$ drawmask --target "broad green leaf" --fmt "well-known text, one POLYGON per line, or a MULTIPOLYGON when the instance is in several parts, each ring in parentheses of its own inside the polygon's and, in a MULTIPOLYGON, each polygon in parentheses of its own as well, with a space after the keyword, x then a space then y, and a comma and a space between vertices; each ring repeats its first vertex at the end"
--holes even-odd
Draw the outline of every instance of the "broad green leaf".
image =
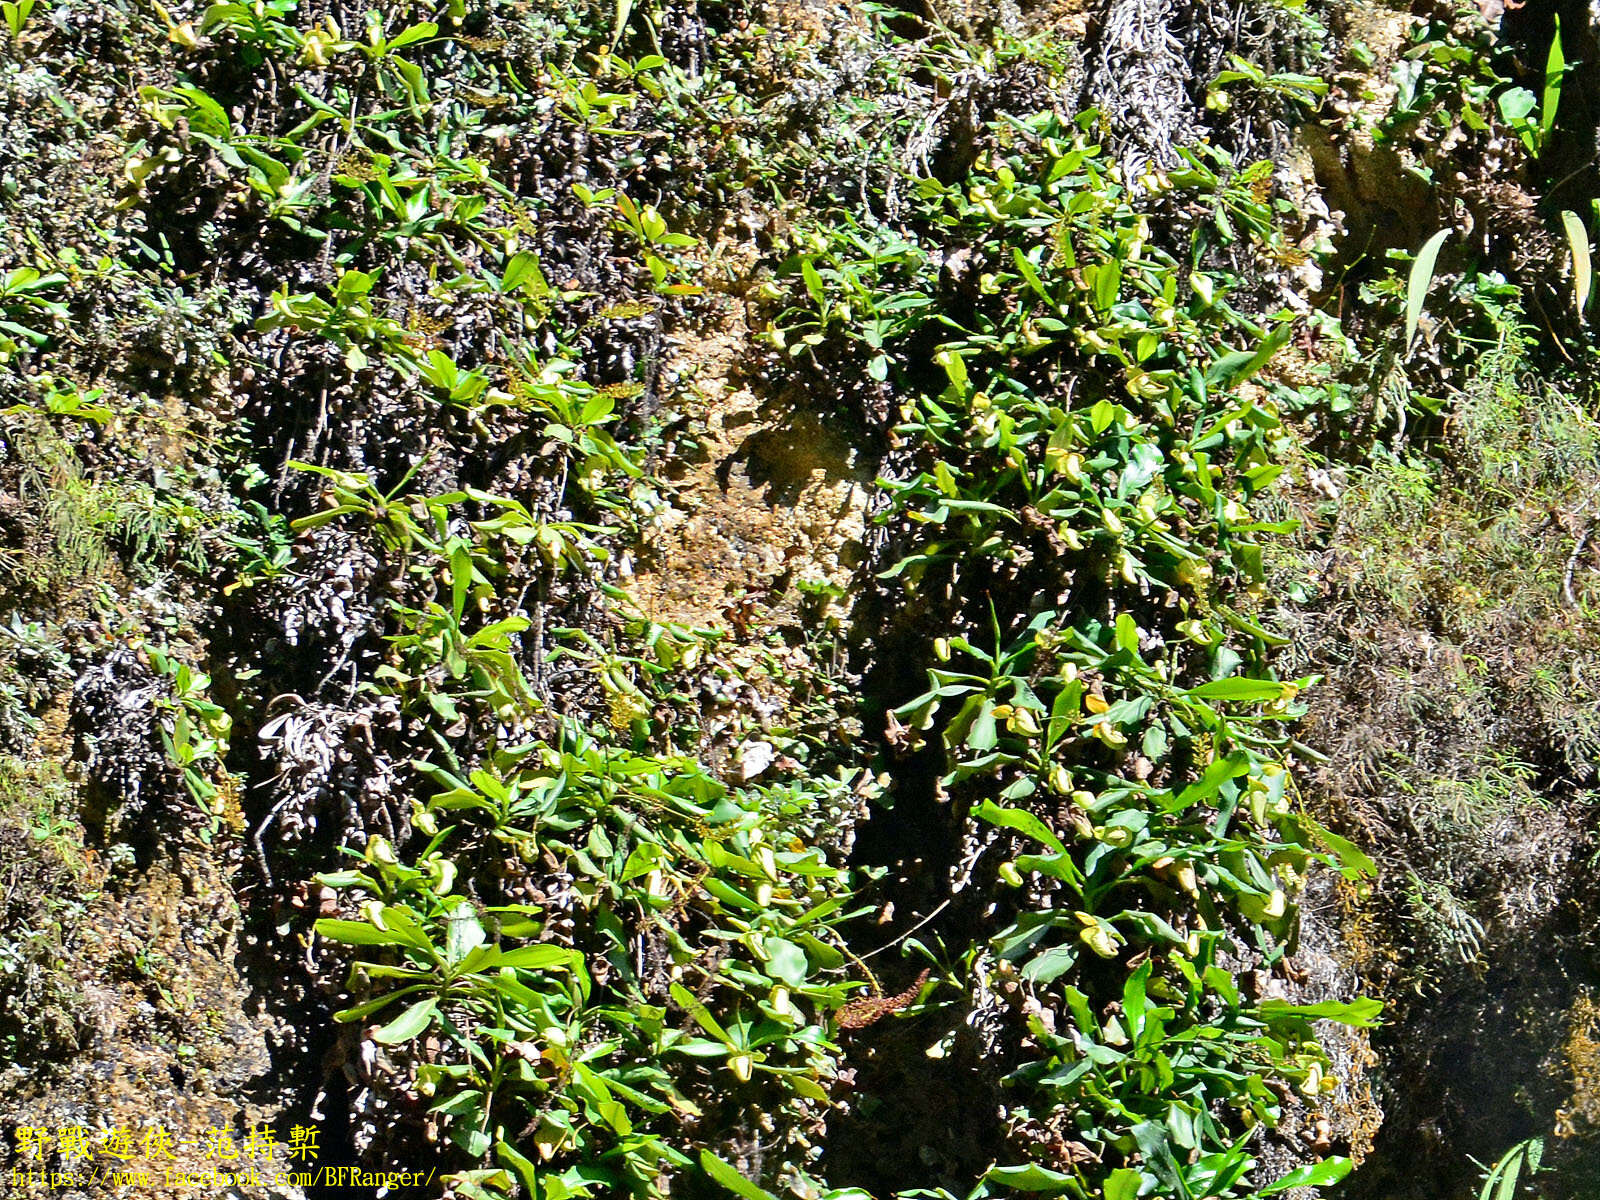
POLYGON ((1354 843, 1308 818, 1302 817, 1318 840, 1328 847, 1340 861, 1340 870, 1346 879, 1353 881, 1361 877, 1376 878, 1378 871, 1377 864, 1354 843))
POLYGON ((537 945, 523 947, 501 952, 491 961, 494 966, 508 966, 526 970, 549 969, 571 966, 578 955, 574 950, 553 946, 537 945))
POLYGON ((804 259, 801 263, 801 271, 803 280, 810 298, 820 307, 826 303, 826 290, 819 275, 810 259, 804 259))
POLYGON ((412 1040, 426 1029, 438 1011, 438 1002, 434 998, 415 1003, 395 1019, 373 1033, 373 1039, 381 1044, 394 1045, 412 1040))
POLYGON ((993 713, 993 706, 987 699, 982 705, 965 739, 965 744, 971 749, 982 752, 994 749, 998 741, 996 722, 993 713))
POLYGON ((1414 343, 1418 327, 1428 291, 1433 281, 1437 259, 1441 248, 1449 236, 1450 230, 1444 229, 1437 232, 1425 243, 1411 267, 1406 291, 1405 314, 1405 348, 1408 353, 1414 343))
POLYGON ((1268 335, 1255 350, 1230 352, 1216 360, 1206 373, 1206 382, 1209 387, 1231 388, 1246 381, 1269 362, 1274 355, 1287 343, 1293 331, 1292 324, 1285 322, 1268 335))
POLYGON ((408 986, 339 1011, 333 1016, 336 1022, 347 1023, 357 1020, 383 1009, 404 995, 416 992, 427 985, 421 984, 413 984, 408 986))
POLYGON ((1113 258, 1102 262, 1094 271, 1094 299, 1096 309, 1102 314, 1108 314, 1116 302, 1122 279, 1122 264, 1120 259, 1113 258))
POLYGON ((1147 1121, 1135 1126, 1129 1131, 1137 1142, 1146 1162, 1164 1186, 1172 1190, 1183 1200, 1189 1200, 1192 1194, 1184 1181, 1183 1174, 1176 1161, 1170 1147, 1168 1131, 1163 1123, 1147 1121))
POLYGON ((1251 703, 1274 701, 1282 697, 1285 689, 1283 684, 1275 681, 1236 677, 1208 682, 1188 690, 1185 695, 1200 700, 1251 703))
POLYGON ((438 25, 432 22, 421 22, 405 29, 388 42, 388 49, 392 51, 425 39, 435 36, 438 32, 438 25))
POLYGON ((1574 296, 1576 308, 1581 322, 1590 296, 1592 283, 1592 267, 1588 232, 1579 216, 1570 210, 1563 210, 1561 216, 1573 258, 1574 278, 1574 296))
POLYGON ((471 905, 463 901, 447 916, 446 945, 446 962, 453 967, 458 965, 475 949, 485 942, 486 934, 471 905))
POLYGON ((712 1015, 706 1005, 679 983, 674 980, 669 986, 670 993, 675 1002, 692 1016, 697 1023, 709 1034, 720 1041, 726 1047, 735 1046, 734 1040, 712 1015))
POLYGON ((747 1179, 734 1168, 707 1150, 702 1150, 700 1160, 702 1168, 711 1179, 746 1200, 779 1200, 776 1196, 747 1179))
POLYGON ((1005 807, 986 799, 974 807, 972 815, 991 824, 1023 833, 1045 845, 1058 854, 1065 852, 1065 847, 1059 838, 1040 818, 1024 810, 1005 807))
POLYGON ((1514 125, 1530 116, 1539 103, 1531 91, 1522 87, 1513 87, 1502 93, 1497 102, 1503 117, 1510 123, 1514 125))
POLYGON ((1170 812, 1178 812, 1210 799, 1217 794, 1226 782, 1249 771, 1250 758, 1242 752, 1236 751, 1212 762, 1203 773, 1200 779, 1189 785, 1174 797, 1162 801, 1162 807, 1170 812))
POLYGON ((1078 959, 1077 947, 1070 942, 1052 948, 1029 960, 1023 967, 1020 973, 1023 979, 1031 983, 1048 984, 1072 969, 1078 959))
POLYGON ((1136 1200, 1143 1180, 1142 1172, 1129 1168, 1117 1168, 1107 1177, 1103 1186, 1103 1200, 1136 1200))
POLYGON ((411 940, 392 931, 379 929, 374 925, 364 922, 334 919, 323 919, 316 922, 315 929, 320 936, 345 944, 375 946, 402 946, 411 944, 411 940))
POLYGON ((1013 247, 1013 256, 1016 266, 1029 286, 1037 293, 1039 297, 1047 302, 1051 299, 1035 267, 1019 247, 1013 247))
POLYGON ((1540 115, 1540 150, 1548 146, 1557 118, 1566 70, 1563 33, 1559 15, 1555 15, 1554 33, 1548 53, 1540 115))
POLYGON ((537 1168, 534 1163, 505 1141, 496 1141, 495 1146, 496 1155, 501 1162, 515 1171, 526 1189, 529 1196, 540 1196, 540 1191, 537 1168))
POLYGON ((1353 1163, 1348 1158, 1332 1157, 1321 1162, 1300 1167, 1290 1172, 1275 1182, 1259 1190, 1262 1196, 1272 1195, 1292 1188, 1322 1186, 1340 1181, 1352 1171, 1353 1163))
POLYGON ((984 1177, 986 1181, 1023 1192, 1060 1193, 1074 1187, 1076 1181, 1074 1176, 1051 1170, 1036 1164, 1031 1163, 1018 1166, 1000 1167, 991 1168, 984 1177))
POLYGON ((1294 1005, 1282 1000, 1270 999, 1262 1001, 1259 1010, 1261 1017, 1268 1021, 1287 1016, 1330 1020, 1349 1026, 1368 1028, 1378 1025, 1383 1006, 1381 1001, 1365 997, 1360 997, 1350 1002, 1329 1001, 1306 1005, 1294 1005))
POLYGON ((768 957, 769 973, 793 989, 804 986, 809 968, 805 952, 798 945, 783 938, 769 936, 764 940, 763 947, 768 957))

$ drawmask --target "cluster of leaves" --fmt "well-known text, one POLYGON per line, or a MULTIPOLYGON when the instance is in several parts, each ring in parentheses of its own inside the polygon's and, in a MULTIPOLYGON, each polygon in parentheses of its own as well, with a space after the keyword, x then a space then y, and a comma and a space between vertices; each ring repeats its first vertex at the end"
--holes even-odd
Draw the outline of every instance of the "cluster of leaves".
POLYGON ((671 1175, 699 1165, 683 1132, 706 1115, 686 1092, 703 1091, 714 1072, 720 1093, 778 1104, 822 1101, 835 1066, 825 1019, 848 995, 833 926, 848 915, 843 877, 801 835, 824 807, 818 795, 729 790, 690 757, 634 753, 573 726, 558 742, 506 749, 462 780, 439 767, 427 772, 448 786, 419 809, 415 827, 435 833, 420 853, 403 862, 381 837, 367 843, 364 867, 320 876, 329 885, 363 894, 365 920, 321 920, 321 935, 368 949, 356 966, 352 988, 379 993, 341 1012, 340 1020, 361 1020, 404 998, 407 1006, 371 1035, 382 1045, 412 1042, 437 1029, 417 1058, 415 1086, 448 1121, 452 1138, 474 1159, 493 1154, 500 1167, 465 1171, 456 1184, 465 1195, 509 1195, 513 1173, 535 1195, 656 1194, 671 1175), (570 862, 569 917, 523 902, 479 907, 453 890, 459 875, 481 877, 492 854, 570 862))
MULTIPOLYGON (((389 11, 298 20, 293 0, 159 9, 171 72, 140 90, 146 124, 125 162, 124 211, 157 227, 147 254, 170 272, 196 267, 211 239, 249 230, 252 272, 298 260, 264 286, 253 324, 257 377, 316 360, 322 393, 411 397, 442 460, 531 437, 547 460, 529 488, 489 489, 397 448, 312 447, 294 481, 324 504, 289 527, 263 507, 234 540, 248 584, 279 579, 323 532, 355 535, 395 584, 376 667, 351 692, 392 702, 407 719, 419 796, 395 838, 363 830, 350 867, 320 874, 340 911, 316 928, 351 964, 344 1022, 361 1025, 470 1163, 452 1182, 463 1196, 661 1195, 705 1176, 747 1197, 767 1194, 747 1177, 796 1182, 838 1074, 837 1017, 853 986, 842 932, 855 893, 835 854, 841 817, 872 789, 818 774, 797 783, 731 783, 711 770, 680 687, 716 650, 711 634, 638 618, 615 585, 619 547, 659 500, 623 412, 648 369, 604 387, 579 346, 596 325, 633 320, 698 294, 697 243, 675 219, 781 173, 820 171, 825 150, 770 156, 770 117, 726 75, 678 66, 652 16, 496 7, 389 11), (674 210, 655 143, 690 128, 693 148, 735 134, 674 210), (582 179, 546 176, 517 149, 535 136, 586 166, 582 179), (783 1132, 762 1160, 739 1132, 759 1120, 783 1132), (562 592, 592 601, 564 623, 542 597, 562 592), (411 455, 399 481, 371 464, 411 455), (198 206, 217 220, 162 221, 198 206)), ((1286 531, 1251 510, 1285 467, 1281 413, 1251 380, 1291 336, 1287 320, 1255 321, 1229 303, 1235 281, 1206 266, 1217 246, 1281 251, 1266 164, 1241 169, 1204 147, 1141 192, 1103 163, 1093 115, 999 121, 966 180, 885 178, 881 140, 912 124, 862 108, 843 137, 910 210, 905 230, 832 222, 788 268, 798 285, 774 339, 822 361, 849 342, 871 380, 907 398, 898 434, 917 466, 884 485, 911 544, 891 573, 927 605, 956 594, 928 690, 895 716, 946 747, 945 790, 1017 852, 987 878, 1010 886, 1001 930, 967 959, 975 983, 1014 978, 1038 1004, 1000 1053, 1016 1095, 1016 1151, 979 1188, 1111 1197, 1261 1195, 1338 1178, 1340 1159, 1253 1186, 1249 1128, 1276 1120, 1287 1087, 1312 1100, 1332 1086, 1310 1022, 1373 1020, 1370 1003, 1300 1005, 1252 998, 1237 975, 1280 958, 1294 931, 1293 892, 1314 863, 1368 864, 1294 806, 1287 729, 1306 681, 1272 677, 1273 636, 1251 609, 1264 592, 1263 539, 1286 531), (1020 1149, 1039 1130, 1062 1130, 1074 1151, 1053 1157, 1020 1149), (1199 232, 1183 258, 1151 231, 1174 218, 1199 232)), ((230 729, 200 670, 159 658, 172 683, 159 728, 196 801, 224 816, 215 788, 230 729)), ((57 288, 93 275, 43 260, 0 284, 6 355, 48 342, 57 288)), ((1240 64, 1224 80, 1311 98, 1318 81, 1240 64)), ((104 422, 97 392, 50 390, 49 419, 104 422)))
MULTIPOLYGON (((1526 86, 1513 78, 1517 63, 1496 44, 1485 23, 1466 18, 1417 22, 1391 73, 1395 92, 1386 106, 1347 102, 1342 106, 1385 152, 1394 153, 1401 192, 1395 210, 1408 224, 1429 205, 1451 218, 1436 230, 1413 231, 1406 244, 1386 247, 1393 268, 1361 277, 1352 329, 1374 341, 1371 422, 1406 436, 1409 408, 1431 434, 1450 396, 1472 387, 1460 364, 1474 361, 1483 344, 1499 341, 1510 311, 1530 308, 1556 338, 1576 345, 1587 339, 1582 328, 1593 296, 1590 237, 1600 210, 1574 211, 1570 186, 1578 175, 1561 156, 1562 94, 1571 66, 1558 20, 1544 54, 1542 74, 1525 73, 1526 86), (1552 261, 1567 280, 1557 284, 1552 261)), ((1374 247, 1392 239, 1370 228, 1362 232, 1374 247)))
MULTIPOLYGON (((345 1022, 385 1014, 375 1042, 411 1046, 411 1081, 468 1156, 493 1163, 457 1175, 456 1190, 475 1197, 511 1194, 518 1178, 530 1195, 657 1194, 674 1174, 697 1169, 695 1125, 717 1123, 703 1106, 759 1101, 774 1115, 792 1105, 800 1115, 825 1100, 836 1064, 827 1020, 852 990, 835 926, 850 915, 848 876, 820 850, 828 824, 853 801, 844 780, 811 779, 803 785, 729 788, 690 753, 696 731, 672 725, 672 679, 708 654, 713 634, 629 619, 634 652, 621 655, 579 628, 559 630, 549 666, 594 675, 610 717, 600 724, 550 712, 546 690, 526 675, 521 648, 526 615, 498 616, 507 564, 531 552, 554 574, 603 572, 613 529, 539 518, 519 502, 470 489, 437 496, 380 494, 365 475, 319 469, 330 480, 325 511, 295 522, 302 530, 336 521, 360 528, 418 580, 437 581, 437 599, 395 609, 391 656, 371 682, 435 732, 439 753, 413 765, 435 787, 412 811, 411 826, 429 839, 412 849, 369 838, 358 867, 319 876, 358 906, 364 919, 325 919, 316 926, 323 937, 362 948, 350 984, 361 999, 338 1015, 345 1022), (542 864, 557 875, 532 904, 515 883, 542 864), (461 729, 496 728, 486 744, 461 745, 461 729), (463 520, 468 506, 495 515, 463 520)), ((525 403, 541 405, 574 486, 637 478, 641 470, 605 430, 614 417, 611 396, 551 368, 521 393, 525 403)), ((625 594, 605 588, 624 614, 625 594)))
POLYGON ((1250 506, 1286 468, 1278 407, 1250 379, 1291 336, 1286 317, 1256 322, 1228 303, 1236 279, 1205 269, 1206 250, 1220 240, 1269 249, 1276 234, 1262 168, 1236 169, 1216 152, 1189 152, 1185 168, 1141 191, 1103 162, 1092 112, 1070 123, 1051 113, 999 122, 969 177, 955 184, 918 180, 918 219, 908 231, 820 230, 786 268, 799 286, 773 337, 797 356, 824 355, 839 338, 866 345, 874 372, 906 396, 899 429, 915 470, 884 482, 910 544, 891 571, 913 594, 966 596, 932 651, 962 668, 933 667, 928 690, 896 710, 891 723, 940 738, 948 770, 940 784, 973 817, 1035 844, 995 869, 994 880, 1018 889, 1014 919, 970 957, 976 987, 1011 978, 1031 996, 1024 1034, 1006 1048, 1019 1130, 1053 1131, 1058 1151, 990 1170, 988 1186, 1089 1197, 1258 1195, 1340 1179, 1350 1164, 1333 1158, 1263 1187, 1250 1183, 1249 1128, 1277 1120, 1285 1083, 1312 1099, 1337 1086, 1310 1029, 1315 1017, 1367 1025, 1378 1009, 1371 1001, 1309 1005, 1247 999, 1236 974, 1281 960, 1295 933, 1294 893, 1313 864, 1336 864, 1353 879, 1372 864, 1294 804, 1288 726, 1311 679, 1279 680, 1270 669, 1277 638, 1249 613, 1264 590, 1261 538, 1293 528, 1254 516, 1250 506), (1159 246, 1150 230, 1178 209, 1197 230, 1186 262, 1159 246), (959 247, 966 286, 953 296, 929 246, 959 247))
MULTIPOLYGON (((684 1176, 728 1175, 755 1114, 786 1138, 764 1170, 792 1169, 831 1089, 836 1055, 830 1018, 856 987, 839 934, 853 892, 837 861, 840 819, 865 794, 842 777, 733 786, 711 770, 681 681, 715 659, 714 634, 641 619, 615 586, 617 548, 660 504, 639 452, 619 431, 652 363, 634 364, 627 380, 600 385, 581 348, 611 324, 638 320, 702 290, 689 279, 697 240, 669 225, 639 180, 649 142, 638 118, 703 126, 702 82, 655 54, 608 53, 622 32, 587 9, 534 13, 522 6, 386 7, 351 30, 340 7, 310 23, 291 0, 157 7, 165 70, 138 92, 144 126, 128 145, 120 204, 130 226, 147 225, 150 260, 188 288, 205 250, 244 234, 236 274, 254 273, 260 303, 213 362, 259 390, 303 388, 310 359, 335 393, 413 397, 443 458, 532 437, 542 460, 530 486, 489 491, 476 461, 454 472, 415 452, 400 476, 348 466, 401 456, 396 446, 312 445, 283 467, 252 429, 220 451, 260 461, 237 476, 240 504, 225 534, 238 576, 222 590, 246 606, 303 569, 302 552, 325 534, 355 535, 396 583, 376 668, 357 680, 363 697, 395 702, 424 748, 413 763, 418 799, 394 838, 351 829, 356 865, 321 874, 341 913, 319 923, 322 953, 351 961, 351 1001, 340 1020, 366 1025, 397 1064, 397 1081, 459 1148, 455 1192, 475 1196, 659 1195, 684 1176), (523 142, 593 149, 593 174, 548 172, 523 142), (322 507, 264 506, 271 472, 322 507), (593 264, 550 273, 541 264, 591 247, 593 264), (570 624, 551 595, 587 599, 570 624)), ((164 750, 213 824, 237 821, 225 770, 231 724, 199 667, 153 651, 156 671, 170 678, 155 715, 164 750)), ((92 288, 124 267, 108 261, 87 272, 16 271, 0 284, 6 342, 46 348, 62 282, 92 288)), ((50 389, 41 401, 49 421, 105 426, 115 415, 98 390, 50 389)), ((247 695, 271 693, 275 666, 265 653, 237 676, 247 695)))

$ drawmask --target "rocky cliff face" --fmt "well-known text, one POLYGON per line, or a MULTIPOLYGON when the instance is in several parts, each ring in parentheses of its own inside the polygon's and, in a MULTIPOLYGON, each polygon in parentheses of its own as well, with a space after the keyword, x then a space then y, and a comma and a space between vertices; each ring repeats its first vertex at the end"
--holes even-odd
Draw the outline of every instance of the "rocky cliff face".
MULTIPOLYGON (((324 1162, 439 1167, 454 1195, 938 1194, 1195 1195, 1316 1194, 1355 1164, 1335 1195, 1440 1200, 1477 1193, 1478 1168, 1526 1138, 1546 1138, 1546 1196, 1583 1195, 1597 1168, 1593 710, 1596 437, 1579 246, 1595 194, 1593 72, 1546 82, 1558 14, 1567 63, 1595 57, 1585 6, 1168 5, 1140 0, 944 13, 819 4, 348 9, 339 3, 158 7, 68 0, 12 12, 0 80, 0 587, 1 1171, 81 1170, 70 1136, 182 1131, 182 1169, 263 1129, 318 1128, 324 1162)), ((97 1184, 17 1178, 15 1194, 100 1195, 97 1184)))

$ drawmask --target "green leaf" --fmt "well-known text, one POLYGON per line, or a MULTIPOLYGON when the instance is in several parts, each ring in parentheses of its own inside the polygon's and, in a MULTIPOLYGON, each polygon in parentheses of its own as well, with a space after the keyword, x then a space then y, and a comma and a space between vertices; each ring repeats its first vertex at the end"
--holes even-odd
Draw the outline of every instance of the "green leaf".
POLYGON ((556 946, 536 945, 500 952, 490 963, 495 966, 507 966, 528 970, 563 968, 571 967, 578 957, 575 951, 556 946))
POLYGON ((388 49, 392 51, 422 40, 433 37, 438 34, 438 25, 432 22, 422 22, 411 26, 401 32, 388 42, 388 49))
POLYGON ((700 1160, 702 1168, 711 1179, 746 1200, 779 1200, 776 1196, 747 1179, 734 1168, 707 1150, 702 1150, 700 1160))
POLYGON ((1306 817, 1302 817, 1312 832, 1340 861, 1340 872, 1347 880, 1354 881, 1361 877, 1376 878, 1378 871, 1377 864, 1355 844, 1306 817))
POLYGON ((414 1004, 398 1017, 373 1033, 373 1039, 381 1044, 394 1045, 412 1040, 427 1028, 438 1011, 437 999, 429 999, 414 1004))
POLYGON ((1179 813, 1193 805, 1205 802, 1218 793, 1226 782, 1250 771, 1250 755, 1243 754, 1242 750, 1235 750, 1230 754, 1217 760, 1205 768, 1205 773, 1170 800, 1163 800, 1162 807, 1171 813, 1179 813))
POLYGON ((462 902, 447 916, 446 941, 446 962, 453 967, 462 963, 469 953, 486 942, 486 934, 470 903, 462 902))
POLYGON ((1093 290, 1096 310, 1102 314, 1108 314, 1116 302, 1122 278, 1122 265, 1120 260, 1114 258, 1103 262, 1095 269, 1093 290))
POLYGON ((985 1175, 985 1181, 1026 1192, 1060 1193, 1072 1188, 1076 1181, 1073 1176, 1045 1168, 1037 1164, 1030 1163, 1018 1166, 991 1168, 985 1175))
POLYGON ((692 1016, 697 1023, 709 1034, 720 1041, 726 1047, 732 1047, 736 1044, 727 1031, 716 1020, 707 1008, 705 1004, 675 980, 669 986, 670 993, 675 1002, 692 1016))
POLYGON ((802 277, 809 295, 813 302, 820 307, 826 303, 826 291, 820 276, 810 259, 804 259, 801 264, 802 277))
POLYGON ((1294 1188, 1326 1185, 1340 1181, 1352 1171, 1353 1163, 1348 1158, 1332 1157, 1321 1162, 1300 1167, 1290 1172, 1275 1182, 1261 1189, 1259 1195, 1266 1196, 1294 1188))
POLYGON ((1185 1200, 1189 1200, 1192 1194, 1186 1184, 1181 1171, 1171 1151, 1168 1132, 1164 1124, 1146 1120, 1129 1130, 1139 1146, 1146 1163, 1157 1176, 1161 1183, 1185 1200))
POLYGON ((316 922, 315 930, 320 936, 349 945, 386 946, 396 946, 413 945, 412 940, 392 931, 379 929, 374 925, 364 922, 333 919, 323 919, 316 922))
POLYGON ((1185 694, 1191 698, 1208 701, 1219 701, 1253 703, 1273 701, 1282 697, 1285 689, 1283 684, 1275 681, 1236 677, 1208 682, 1188 690, 1185 694))
POLYGON ((336 1022, 347 1023, 361 1019, 386 1007, 404 995, 414 992, 428 985, 420 984, 411 985, 339 1011, 333 1016, 336 1022))
POLYGON ((540 1191, 537 1170, 534 1163, 506 1142, 498 1140, 495 1144, 496 1155, 501 1162, 516 1172, 530 1196, 540 1196, 540 1191))
POLYGON ((785 939, 769 936, 764 940, 763 947, 768 957, 769 973, 790 987, 796 989, 805 985, 808 969, 807 955, 798 945, 785 939))
POLYGON ((1592 267, 1588 233, 1582 221, 1577 214, 1569 210, 1563 210, 1561 216, 1573 258, 1574 276, 1574 295, 1576 308, 1581 322, 1591 293, 1592 279, 1592 267))
POLYGON ((1537 106, 1538 100, 1531 91, 1522 87, 1513 87, 1502 93, 1497 102, 1502 115, 1508 123, 1515 125, 1527 118, 1537 106))
POLYGON ((965 739, 965 744, 971 749, 982 752, 994 749, 998 741, 996 722, 993 713, 993 705, 988 701, 984 701, 965 739))
POLYGON ((1117 414, 1117 406, 1102 398, 1091 407, 1089 415, 1092 431, 1097 435, 1102 434, 1111 424, 1117 414))
POLYGON ((1381 1001, 1364 996, 1350 1002, 1329 1001, 1306 1005, 1294 1005, 1282 1000, 1270 999, 1261 1002, 1259 1009, 1262 1019, 1269 1021, 1289 1016, 1330 1020, 1349 1026, 1368 1028, 1378 1025, 1383 1006, 1381 1001))
POLYGON ((1436 263, 1440 251, 1451 230, 1445 229, 1435 233, 1421 249, 1411 267, 1406 292, 1405 314, 1406 318, 1405 337, 1405 349, 1409 352, 1414 343, 1418 326, 1428 291, 1433 281, 1436 263))
POLYGON ((1051 298, 1046 290, 1041 278, 1034 266, 1019 247, 1013 247, 1013 256, 1015 264, 1026 282, 1038 295, 1042 299, 1048 302, 1051 298))
POLYGON ((1030 983, 1048 984, 1072 969, 1078 959, 1077 947, 1070 943, 1054 947, 1031 959, 1024 965, 1020 973, 1022 978, 1030 983))
POLYGON ((1065 852, 1065 846, 1053 831, 1037 816, 1023 810, 1005 807, 986 799, 973 808, 972 815, 991 824, 1023 833, 1045 845, 1058 854, 1065 852))
POLYGON ((1107 1177, 1103 1186, 1104 1200, 1136 1200, 1143 1180, 1142 1172, 1129 1168, 1120 1168, 1115 1170, 1107 1177))
POLYGON ((1136 1036, 1142 1029, 1146 1012, 1149 1006, 1146 989, 1152 970, 1151 963, 1147 960, 1124 983, 1123 1009, 1130 1026, 1130 1031, 1136 1036))
POLYGON ((1555 19, 1555 28, 1547 59, 1543 95, 1540 114, 1540 149, 1548 145, 1556 122, 1566 70, 1562 30, 1558 14, 1555 19))
POLYGON ((1293 331, 1293 326, 1286 322, 1268 334, 1254 351, 1237 351, 1224 355, 1214 362, 1206 374, 1206 382, 1209 387, 1230 388, 1246 381, 1269 362, 1272 357, 1287 343, 1293 331))

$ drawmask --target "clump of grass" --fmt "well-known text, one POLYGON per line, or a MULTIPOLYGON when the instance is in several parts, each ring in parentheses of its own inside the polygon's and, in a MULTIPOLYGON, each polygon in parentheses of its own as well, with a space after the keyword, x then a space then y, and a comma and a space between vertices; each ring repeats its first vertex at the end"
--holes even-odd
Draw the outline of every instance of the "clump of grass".
POLYGON ((77 1049, 82 996, 75 978, 78 956, 82 951, 81 923, 86 912, 91 871, 81 838, 81 828, 69 813, 71 790, 56 768, 0 758, 0 854, 11 865, 0 911, 0 1057, 17 1064, 51 1058, 77 1049))

